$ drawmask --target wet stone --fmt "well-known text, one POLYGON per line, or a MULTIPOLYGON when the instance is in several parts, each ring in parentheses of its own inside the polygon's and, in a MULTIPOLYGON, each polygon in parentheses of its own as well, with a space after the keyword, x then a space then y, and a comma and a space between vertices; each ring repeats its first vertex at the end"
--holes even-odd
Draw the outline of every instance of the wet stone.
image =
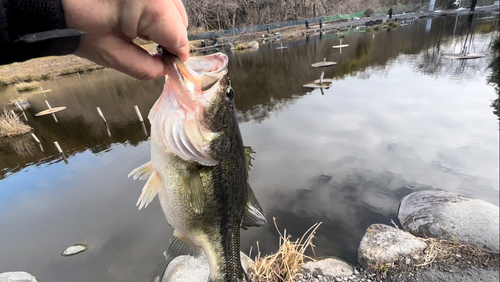
MULTIPOLYGON (((180 282, 203 281, 207 281, 210 273, 208 262, 204 255, 200 255, 200 256, 196 258, 188 255, 179 256, 172 260, 165 271, 162 282, 180 282)), ((240 257, 244 271, 247 272, 250 258, 243 253, 240 253, 240 257)))
POLYGON ((402 198, 398 212, 398 218, 404 230, 418 236, 436 238, 450 240, 455 240, 465 245, 469 245, 491 252, 499 254, 499 236, 500 232, 499 228, 499 207, 481 200, 468 198, 458 194, 441 191, 419 191, 402 198))
POLYGON ((341 260, 332 258, 328 258, 326 259, 314 262, 308 262, 303 265, 302 264, 302 268, 311 272, 313 277, 326 276, 343 276, 352 275, 353 271, 353 267, 341 260))
POLYGON ((76 244, 69 247, 60 254, 63 256, 70 256, 78 254, 87 250, 88 248, 88 246, 81 244, 76 244))
POLYGON ((401 256, 411 255, 424 249, 427 245, 420 239, 408 233, 390 226, 382 224, 374 224, 369 226, 363 238, 358 249, 358 261, 362 267, 366 268, 396 261, 401 256))
POLYGON ((0 282, 37 282, 36 278, 27 272, 18 271, 16 272, 10 272, 0 273, 0 282))

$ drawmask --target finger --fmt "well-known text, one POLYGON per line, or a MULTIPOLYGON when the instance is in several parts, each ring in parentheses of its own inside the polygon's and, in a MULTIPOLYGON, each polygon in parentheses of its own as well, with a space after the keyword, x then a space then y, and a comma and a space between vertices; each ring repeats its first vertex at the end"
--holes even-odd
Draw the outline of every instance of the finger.
POLYGON ((138 31, 139 22, 143 8, 140 1, 128 1, 123 3, 124 4, 121 10, 121 15, 119 19, 120 20, 119 25, 120 23, 120 30, 124 35, 130 39, 133 39, 140 35, 138 31))
POLYGON ((90 50, 90 54, 101 54, 96 58, 92 58, 92 56, 86 57, 104 66, 113 68, 119 71, 141 80, 151 80, 164 74, 164 64, 160 57, 150 55, 147 51, 131 42, 124 40, 114 36, 109 36, 111 37, 104 38, 97 44, 93 46, 99 50, 90 50), (105 48, 100 47, 105 45, 105 48))
POLYGON ((152 40, 166 48, 170 52, 178 56, 181 60, 185 61, 189 56, 189 49, 186 28, 180 15, 175 5, 172 1, 165 1, 159 6, 154 7, 150 10, 145 11, 139 24, 138 33, 146 36, 152 40))
POLYGON ((186 13, 185 8, 181 0, 173 0, 175 7, 176 5, 177 10, 181 17, 185 27, 187 30, 188 24, 188 18, 186 13))

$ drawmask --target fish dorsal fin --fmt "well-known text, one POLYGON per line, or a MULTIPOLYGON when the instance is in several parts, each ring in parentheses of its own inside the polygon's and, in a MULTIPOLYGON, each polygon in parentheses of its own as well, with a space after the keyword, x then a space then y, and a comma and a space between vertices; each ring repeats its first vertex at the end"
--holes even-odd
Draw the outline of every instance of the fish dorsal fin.
POLYGON ((251 170, 252 164, 252 160, 254 160, 254 158, 252 156, 253 152, 254 154, 255 152, 252 147, 248 146, 245 146, 244 149, 245 157, 247 172, 251 170))
POLYGON ((132 175, 134 180, 138 179, 143 180, 147 179, 151 176, 150 175, 154 170, 152 166, 151 161, 146 163, 145 164, 140 166, 133 170, 128 174, 128 177, 129 179, 132 175))
POLYGON ((202 181, 199 172, 195 171, 186 171, 181 174, 181 182, 184 193, 185 199, 186 201, 195 212, 199 214, 203 212, 204 204, 205 206, 206 197, 202 181))
POLYGON ((161 187, 161 183, 158 176, 157 175, 153 170, 150 174, 148 179, 142 190, 142 192, 135 206, 139 206, 139 210, 151 203, 154 198, 158 193, 161 187))
POLYGON ((246 230, 249 227, 259 227, 267 223, 266 217, 264 212, 258 201, 255 196, 250 186, 247 181, 248 198, 241 226, 241 228, 246 230))

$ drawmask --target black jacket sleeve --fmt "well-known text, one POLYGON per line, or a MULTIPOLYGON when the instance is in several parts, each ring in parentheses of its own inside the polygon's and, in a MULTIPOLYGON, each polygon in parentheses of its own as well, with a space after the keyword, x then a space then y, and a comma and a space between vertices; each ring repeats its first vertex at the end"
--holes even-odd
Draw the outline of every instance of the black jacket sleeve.
POLYGON ((83 32, 77 30, 67 29, 61 0, 0 0, 0 64, 6 64, 14 62, 19 62, 38 57, 60 55, 66 55, 75 52, 79 45, 83 32))

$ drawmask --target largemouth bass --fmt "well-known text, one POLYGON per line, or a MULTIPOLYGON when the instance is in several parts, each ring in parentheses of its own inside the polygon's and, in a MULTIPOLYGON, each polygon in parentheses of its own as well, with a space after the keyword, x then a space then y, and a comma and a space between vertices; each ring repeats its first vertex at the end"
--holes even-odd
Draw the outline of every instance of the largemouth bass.
POLYGON ((189 254, 197 257, 202 250, 209 263, 210 271, 209 281, 249 281, 240 263, 240 228, 246 229, 251 226, 260 226, 266 223, 266 218, 248 183, 248 174, 251 164, 251 147, 244 147, 236 117, 234 102, 234 92, 227 74, 228 59, 226 55, 219 53, 202 57, 193 57, 184 63, 159 46, 159 53, 163 57, 166 67, 166 81, 162 94, 151 109, 148 117, 151 124, 151 161, 133 171, 128 175, 147 181, 137 203, 140 209, 147 206, 157 194, 162 208, 170 225, 175 229, 167 253, 168 262, 179 255, 189 254))

